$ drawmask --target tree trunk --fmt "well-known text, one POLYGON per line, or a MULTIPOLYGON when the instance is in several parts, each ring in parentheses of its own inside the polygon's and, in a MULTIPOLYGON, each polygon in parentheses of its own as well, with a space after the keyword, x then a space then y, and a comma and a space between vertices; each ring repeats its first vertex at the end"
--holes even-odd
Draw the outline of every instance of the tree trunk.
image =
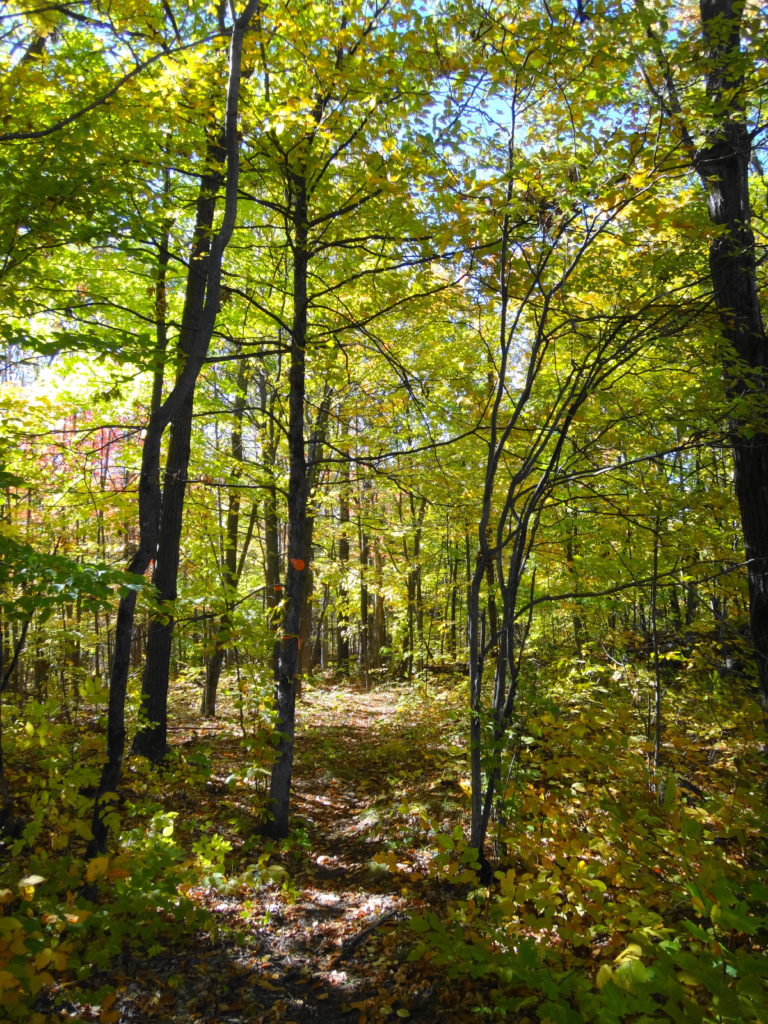
POLYGON ((743 78, 740 69, 741 20, 745 5, 729 0, 700 0, 702 29, 709 52, 707 91, 716 111, 705 145, 696 150, 693 164, 708 192, 708 209, 711 222, 719 228, 710 245, 710 273, 723 336, 729 344, 724 360, 724 374, 729 395, 735 400, 729 430, 734 462, 734 485, 739 506, 748 568, 751 631, 756 656, 762 708, 768 727, 768 432, 765 427, 768 395, 768 349, 758 296, 755 241, 751 225, 749 182, 752 140, 743 112, 743 78))
POLYGON ((330 587, 326 582, 323 588, 323 596, 321 609, 318 617, 311 658, 310 669, 325 668, 328 659, 326 643, 327 629, 325 622, 326 615, 331 602, 330 587))
MULTIPOLYGON (((159 408, 151 413, 144 441, 139 482, 139 547, 128 566, 128 572, 142 578, 157 551, 161 499, 159 481, 161 445, 164 432, 194 388, 206 357, 218 313, 223 256, 234 229, 238 199, 239 150, 238 121, 242 47, 245 33, 259 0, 248 0, 245 10, 233 26, 230 48, 224 137, 227 172, 226 204, 221 226, 212 239, 207 260, 194 261, 203 265, 195 270, 206 278, 206 298, 198 320, 190 325, 192 332, 189 357, 171 392, 159 408)), ((121 774, 125 743, 125 706, 136 602, 136 589, 129 589, 123 594, 118 607, 110 682, 107 727, 107 757, 103 766, 92 818, 92 839, 86 855, 93 856, 106 849, 107 831, 104 819, 121 774)))
MULTIPOLYGON (((302 676, 311 670, 313 655, 311 639, 312 635, 314 580, 313 568, 314 550, 313 545, 315 518, 314 511, 307 514, 306 540, 307 563, 303 606, 301 616, 300 671, 302 676)), ((325 441, 332 394, 331 389, 326 386, 325 393, 317 414, 315 426, 309 444, 307 464, 307 486, 308 500, 317 483, 318 469, 325 441)), ((300 684, 296 696, 300 696, 300 684)))
MULTIPOLYGON (((167 702, 175 613, 173 605, 176 599, 184 503, 191 449, 191 435, 194 399, 194 384, 186 390, 170 425, 170 437, 160 504, 160 520, 156 548, 152 555, 154 562, 153 583, 157 591, 160 615, 152 618, 149 624, 142 682, 141 708, 144 721, 133 740, 133 751, 155 762, 161 761, 167 752, 167 702)), ((206 261, 209 257, 211 233, 217 196, 222 183, 222 176, 219 170, 209 170, 202 178, 197 204, 195 232, 188 272, 184 308, 178 346, 182 359, 188 361, 192 348, 195 329, 201 318, 206 301, 207 285, 206 261)), ((219 143, 210 143, 207 155, 209 167, 223 158, 223 150, 219 143)))
POLYGON ((12 805, 5 772, 3 737, 2 726, 2 699, 18 662, 20 654, 24 647, 29 626, 31 620, 27 619, 23 623, 20 635, 15 644, 10 664, 6 669, 5 662, 5 652, 2 645, 0 645, 0 835, 11 817, 12 805))
MULTIPOLYGON (((264 437, 262 441, 262 457, 265 471, 268 475, 268 482, 265 488, 264 510, 263 514, 264 548, 265 600, 268 624, 272 629, 278 629, 277 610, 282 598, 280 539, 280 528, 275 470, 278 444, 273 415, 274 395, 268 395, 266 375, 262 374, 260 381, 260 408, 264 418, 264 437)), ((276 640, 272 653, 272 670, 276 680, 279 662, 279 644, 276 640)))
MULTIPOLYGON (((155 356, 156 362, 154 368, 150 413, 156 412, 161 407, 164 381, 165 359, 168 341, 167 308, 167 277, 170 258, 170 236, 171 220, 165 221, 163 233, 158 244, 158 252, 157 275, 155 285, 155 329, 156 333, 155 356)), ((163 168, 163 194, 166 199, 170 196, 171 184, 171 177, 169 168, 163 168)))
POLYGON ((340 606, 338 616, 337 651, 337 665, 340 672, 348 674, 350 657, 348 599, 348 590, 346 579, 350 554, 349 526, 350 522, 350 461, 345 460, 342 471, 343 475, 340 497, 339 517, 341 533, 339 540, 339 560, 341 564, 341 581, 339 589, 340 606))
POLYGON ((406 583, 407 601, 407 651, 403 660, 403 674, 409 679, 413 678, 416 650, 423 651, 423 617, 421 587, 421 539, 426 506, 426 498, 422 497, 417 511, 413 494, 410 499, 411 526, 414 530, 413 535, 412 550, 409 551, 407 535, 403 539, 403 552, 404 558, 409 567, 406 583))
POLYGON ((279 642, 279 659, 276 686, 277 730, 277 750, 271 773, 267 819, 263 825, 263 833, 270 838, 283 838, 288 834, 295 723, 296 678, 299 666, 299 642, 302 608, 307 575, 308 483, 304 441, 305 353, 307 331, 308 213, 307 183, 303 174, 292 174, 291 186, 293 195, 293 316, 290 350, 288 447, 289 452, 288 535, 288 558, 284 595, 285 607, 279 642))
POLYGON ((232 462, 231 481, 234 486, 230 488, 226 523, 224 561, 222 575, 224 611, 217 625, 214 650, 207 663, 201 712, 206 717, 215 717, 218 685, 225 654, 231 644, 232 628, 232 605, 237 592, 241 567, 246 550, 244 541, 242 556, 238 556, 238 545, 240 521, 241 493, 237 485, 241 477, 244 454, 242 429, 248 386, 247 362, 241 358, 238 369, 230 446, 230 455, 232 462))
POLYGON ((367 569, 369 562, 369 539, 364 530, 362 506, 358 518, 358 532, 360 575, 360 595, 359 667, 367 689, 369 678, 369 669, 370 665, 369 650, 369 596, 367 584, 367 569))
POLYGON ((383 594, 383 558, 379 544, 374 542, 373 548, 375 579, 374 602, 372 625, 372 657, 374 667, 380 668, 382 664, 382 649, 387 646, 385 600, 383 594))
POLYGON ((459 556, 451 557, 449 562, 450 570, 449 580, 450 584, 449 624, 448 641, 448 653, 452 658, 456 658, 457 646, 458 589, 459 587, 459 556))

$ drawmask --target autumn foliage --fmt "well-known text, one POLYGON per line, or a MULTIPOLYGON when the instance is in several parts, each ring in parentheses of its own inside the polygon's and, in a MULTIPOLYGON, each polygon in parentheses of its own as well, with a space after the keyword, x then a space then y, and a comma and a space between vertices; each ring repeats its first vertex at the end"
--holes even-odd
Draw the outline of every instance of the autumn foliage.
POLYGON ((768 688, 768 343, 765 328, 767 22, 760 3, 556 0, 370 0, 205 4, 191 0, 90 0, 35 6, 11 0, 0 14, 0 856, 0 1019, 19 1024, 170 1022, 180 1024, 507 1020, 516 1024, 755 1024, 768 1019, 765 755, 768 688))

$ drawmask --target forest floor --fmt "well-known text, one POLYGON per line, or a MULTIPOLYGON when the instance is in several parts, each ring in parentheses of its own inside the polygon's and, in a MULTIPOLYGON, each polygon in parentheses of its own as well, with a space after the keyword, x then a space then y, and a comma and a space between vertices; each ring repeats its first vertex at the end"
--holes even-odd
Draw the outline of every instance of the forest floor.
POLYGON ((98 775, 103 743, 90 708, 81 710, 82 736, 41 709, 32 721, 30 705, 16 716, 13 781, 29 787, 17 813, 24 828, 11 840, 0 892, 0 1019, 24 1024, 362 1024, 404 1020, 439 1022, 651 1021, 752 1024, 768 1021, 765 767, 760 714, 748 693, 718 692, 709 677, 667 691, 663 768, 652 771, 645 680, 609 669, 601 675, 549 682, 521 704, 505 791, 505 819, 494 824, 497 870, 492 886, 479 886, 467 848, 466 705, 462 681, 405 684, 382 679, 370 689, 349 681, 315 680, 299 704, 290 837, 278 844, 260 836, 272 751, 270 699, 255 687, 230 680, 219 719, 199 720, 199 686, 179 679, 173 687, 172 752, 160 770, 137 757, 128 757, 111 824, 114 842, 108 854, 83 862, 90 785, 98 775))
MULTIPOLYGON (((306 1022, 449 1021, 477 1020, 469 1002, 462 1008, 463 993, 450 990, 423 958, 408 959, 415 940, 406 918, 444 904, 450 893, 444 882, 429 876, 428 863, 434 849, 434 830, 455 828, 465 799, 455 779, 457 751, 446 728, 447 693, 419 700, 417 690, 384 685, 370 690, 347 685, 342 689, 326 686, 312 688, 298 707, 292 838, 271 851, 269 864, 253 884, 195 890, 190 894, 212 914, 217 927, 144 960, 126 955, 118 973, 109 979, 119 993, 109 1018, 122 1024, 156 1021, 182 1024, 241 1024, 306 1022)), ((222 764, 236 739, 228 729, 204 738, 211 762, 222 764)), ((208 784, 213 820, 226 820, 227 791, 214 774, 208 784)), ((257 838, 231 853, 227 870, 236 876, 264 843, 257 838)), ((181 816, 189 813, 198 795, 177 793, 181 816)), ((196 742, 182 731, 180 743, 196 742)))

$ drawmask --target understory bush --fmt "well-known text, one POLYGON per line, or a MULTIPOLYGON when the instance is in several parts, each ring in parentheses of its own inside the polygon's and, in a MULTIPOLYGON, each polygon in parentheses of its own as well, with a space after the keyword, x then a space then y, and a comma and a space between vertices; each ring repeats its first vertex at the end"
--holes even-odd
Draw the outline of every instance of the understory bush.
POLYGON ((612 1024, 664 1021, 703 1024, 768 1020, 768 982, 765 969, 768 932, 765 838, 767 822, 762 791, 763 769, 757 710, 747 698, 720 699, 707 681, 686 686, 685 692, 666 694, 663 758, 654 767, 637 700, 619 692, 619 678, 584 683, 567 693, 556 690, 522 705, 512 744, 506 789, 499 803, 494 837, 498 869, 491 887, 478 887, 462 831, 441 838, 432 868, 436 875, 470 886, 469 896, 452 901, 444 915, 432 913, 411 920, 419 941, 412 957, 426 956, 450 977, 471 980, 478 993, 476 1011, 493 1019, 581 1024, 584 1020, 612 1024))

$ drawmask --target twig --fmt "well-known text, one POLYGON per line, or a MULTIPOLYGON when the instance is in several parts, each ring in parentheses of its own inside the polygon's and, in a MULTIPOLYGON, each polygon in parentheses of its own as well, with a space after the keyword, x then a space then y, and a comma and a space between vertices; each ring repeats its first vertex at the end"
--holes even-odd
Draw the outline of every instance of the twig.
POLYGON ((391 909, 379 915, 368 925, 355 935, 345 941, 342 945, 341 951, 334 961, 334 966, 349 958, 354 952, 360 943, 366 939, 369 935, 383 924, 392 919, 399 920, 404 919, 405 915, 403 911, 396 909, 391 909))

